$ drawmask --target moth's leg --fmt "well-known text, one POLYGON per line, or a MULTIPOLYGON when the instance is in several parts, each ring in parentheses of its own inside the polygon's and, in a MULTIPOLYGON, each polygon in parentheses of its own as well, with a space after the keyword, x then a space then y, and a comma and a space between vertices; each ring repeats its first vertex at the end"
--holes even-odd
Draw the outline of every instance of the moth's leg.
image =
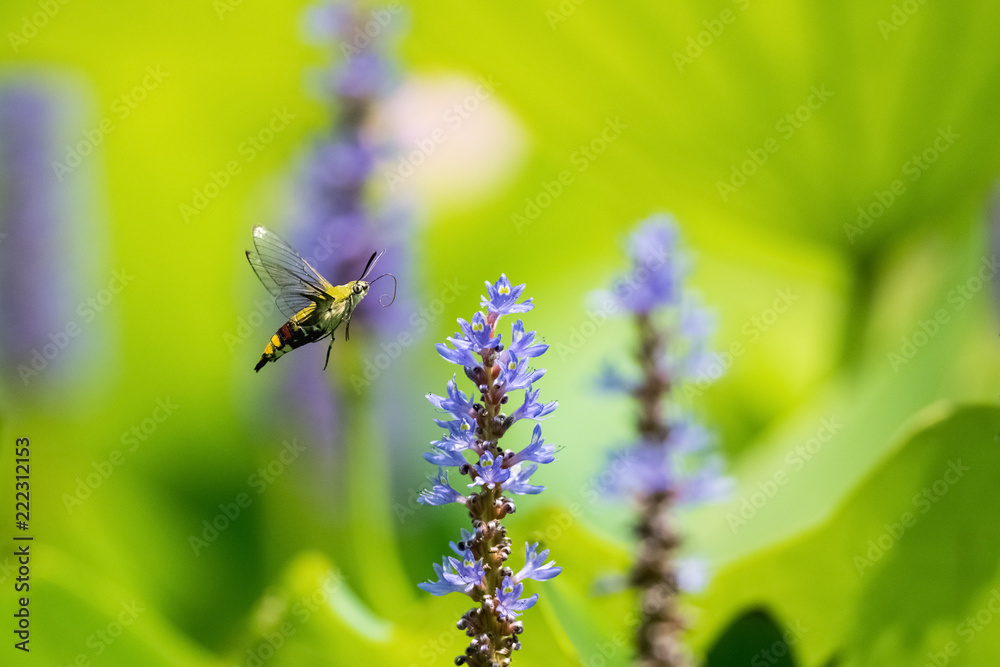
POLYGON ((349 340, 349 329, 351 321, 351 319, 347 317, 345 336, 346 340, 349 340))
POLYGON ((324 372, 327 368, 329 361, 330 354, 332 350, 333 343, 334 341, 332 335, 331 337, 331 341, 326 354, 326 358, 325 363, 323 368, 324 372))

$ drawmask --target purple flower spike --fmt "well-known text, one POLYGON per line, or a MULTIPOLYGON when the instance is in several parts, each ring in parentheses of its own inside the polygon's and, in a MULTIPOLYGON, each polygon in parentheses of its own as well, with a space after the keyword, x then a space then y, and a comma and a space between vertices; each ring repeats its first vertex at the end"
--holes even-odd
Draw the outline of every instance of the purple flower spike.
POLYGON ((421 503, 436 505, 458 502, 466 505, 476 531, 462 530, 462 541, 450 545, 461 560, 450 557, 441 565, 433 565, 438 580, 420 584, 420 588, 436 596, 458 591, 472 596, 481 606, 464 614, 458 626, 476 639, 456 664, 483 665, 507 662, 507 657, 520 646, 517 636, 523 628, 513 620, 537 601, 537 594, 521 600, 523 579, 548 580, 562 572, 553 562, 545 562, 549 551, 537 552, 538 544, 526 545, 526 564, 514 578, 504 576, 511 543, 502 520, 516 509, 512 497, 542 493, 545 487, 529 483, 539 466, 554 461, 555 448, 543 440, 540 425, 535 426, 530 441, 518 451, 508 448, 507 430, 520 419, 543 419, 555 411, 557 402, 542 402, 535 384, 543 378, 546 370, 529 368, 529 362, 542 356, 549 349, 519 320, 514 323, 506 347, 499 327, 503 315, 532 310, 532 298, 518 303, 526 286, 512 286, 505 274, 494 284, 487 283, 488 297, 481 298, 484 311, 475 312, 470 320, 458 319, 460 331, 436 346, 440 355, 449 362, 461 365, 474 390, 468 396, 458 388, 455 376, 448 382, 446 396, 428 395, 430 403, 453 418, 434 420, 446 432, 423 457, 432 464, 458 469, 460 475, 469 475, 471 493, 465 498, 449 485, 446 473, 440 470, 432 488, 420 494, 421 503), (513 392, 525 392, 520 407, 508 415, 506 406, 513 392), (473 452, 477 459, 471 460, 467 451, 473 452))
MULTIPOLYGON (((63 163, 64 158, 56 143, 58 135, 58 98, 48 89, 39 84, 13 79, 0 82, 0 264, 3 268, 3 278, 0 282, 0 343, 4 351, 0 365, 9 389, 32 391, 41 386, 36 357, 41 361, 42 351, 52 346, 52 332, 66 328, 66 313, 73 309, 74 290, 65 255, 67 219, 63 212, 61 182, 78 175, 63 163)), ((62 365, 68 359, 60 358, 57 365, 62 365)))
MULTIPOLYGON (((303 147, 296 171, 292 210, 281 216, 290 220, 289 239, 315 270, 337 284, 357 278, 374 250, 385 250, 376 271, 395 275, 400 289, 393 308, 371 307, 384 292, 359 307, 366 312, 356 318, 351 330, 364 326, 363 336, 376 348, 395 339, 406 326, 399 321, 409 313, 407 287, 410 283, 412 217, 401 203, 381 195, 382 174, 374 172, 377 161, 389 163, 400 157, 393 146, 387 145, 378 120, 397 80, 390 76, 396 67, 388 49, 402 22, 395 19, 403 7, 372 6, 353 1, 325 3, 306 8, 302 15, 305 41, 322 49, 315 49, 322 64, 312 73, 310 90, 326 108, 325 117, 303 147), (378 31, 371 30, 371 22, 382 16, 378 31)), ((289 382, 269 400, 280 401, 294 426, 312 425, 312 439, 332 449, 345 446, 348 436, 339 417, 345 392, 372 399, 376 413, 387 425, 386 438, 394 442, 408 435, 396 426, 394 396, 385 393, 398 391, 398 384, 375 379, 369 371, 351 374, 346 387, 330 382, 330 376, 321 372, 323 360, 318 359, 315 370, 310 364, 305 383, 299 373, 289 375, 289 382)), ((354 359, 346 366, 362 368, 377 356, 359 345, 343 345, 338 332, 332 365, 339 354, 354 359)), ((328 464, 340 458, 328 450, 322 460, 328 464)), ((372 289, 388 286, 388 278, 372 289)))
POLYGON ((662 662, 662 646, 683 646, 679 631, 684 627, 675 602, 662 592, 675 590, 680 577, 677 547, 681 540, 674 526, 675 504, 715 500, 728 489, 720 458, 712 452, 710 434, 677 409, 672 394, 688 379, 699 378, 699 388, 715 377, 706 375, 718 363, 708 351, 707 340, 714 328, 714 317, 684 291, 683 281, 687 272, 676 223, 670 216, 656 215, 643 222, 629 239, 628 252, 632 265, 630 271, 616 282, 612 293, 624 310, 634 317, 638 338, 635 372, 623 373, 607 368, 600 382, 605 388, 622 392, 638 402, 636 412, 641 415, 635 444, 616 455, 612 479, 601 487, 605 493, 630 494, 639 506, 637 532, 641 540, 630 579, 639 587, 641 617, 636 641, 639 664, 687 664, 683 657, 662 662))

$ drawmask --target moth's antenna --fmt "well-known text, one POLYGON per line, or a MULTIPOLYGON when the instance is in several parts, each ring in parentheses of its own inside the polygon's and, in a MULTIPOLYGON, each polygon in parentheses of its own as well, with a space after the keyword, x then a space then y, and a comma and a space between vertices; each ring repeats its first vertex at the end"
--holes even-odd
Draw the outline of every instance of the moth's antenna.
POLYGON ((389 303, 383 303, 384 297, 389 296, 385 294, 379 297, 379 302, 383 307, 387 307, 393 303, 395 298, 396 294, 397 283, 396 278, 392 273, 386 273, 379 276, 373 280, 369 282, 369 286, 381 278, 388 276, 392 278, 394 282, 394 289, 392 297, 389 303))
POLYGON ((358 280, 363 280, 368 274, 373 267, 375 263, 382 253, 377 253, 373 252, 367 263, 365 268, 361 276, 358 280))

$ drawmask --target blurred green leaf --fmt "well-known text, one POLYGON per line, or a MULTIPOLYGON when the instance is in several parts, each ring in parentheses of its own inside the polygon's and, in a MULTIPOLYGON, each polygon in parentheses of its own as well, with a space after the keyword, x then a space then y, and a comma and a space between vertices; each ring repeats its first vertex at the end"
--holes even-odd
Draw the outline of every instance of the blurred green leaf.
POLYGON ((42 542, 34 542, 31 546, 33 556, 29 608, 32 614, 30 652, 26 654, 9 648, 4 664, 32 665, 107 664, 162 666, 183 665, 217 667, 224 664, 192 641, 188 635, 169 621, 149 601, 133 589, 120 585, 102 572, 87 569, 64 553, 42 542))
POLYGON ((985 518, 996 504, 995 482, 1000 472, 1000 408, 973 406, 950 408, 939 406, 925 411, 909 436, 897 442, 892 455, 859 484, 828 521, 798 537, 738 561, 720 572, 702 601, 707 611, 697 633, 702 644, 745 609, 764 606, 783 622, 804 626, 799 650, 805 665, 820 665, 836 654, 844 665, 922 664, 935 652, 954 650, 948 665, 983 665, 1000 652, 1000 637, 995 632, 975 630, 975 617, 993 619, 1000 595, 1000 572, 995 565, 1000 554, 1000 527, 985 518))
MULTIPOLYGON (((985 257, 980 233, 945 243, 937 270, 913 305, 882 319, 891 321, 892 334, 873 337, 859 353, 858 367, 842 367, 836 375, 815 391, 808 402, 760 441, 732 467, 737 484, 729 501, 695 511, 690 519, 693 549, 723 560, 758 549, 804 530, 831 512, 858 481, 883 460, 902 425, 919 409, 944 397, 964 395, 955 382, 953 366, 955 349, 972 334, 983 336, 978 313, 990 308, 982 291, 957 305, 949 299, 954 286, 976 275, 985 257), (948 319, 935 323, 935 315, 943 311, 948 319)), ((900 283, 905 286, 912 278, 905 273, 900 283)))
POLYGON ((726 667, 730 665, 751 665, 751 667, 794 667, 794 646, 798 641, 800 629, 790 625, 783 631, 765 611, 755 610, 746 613, 734 620, 713 645, 706 655, 706 667, 726 667))

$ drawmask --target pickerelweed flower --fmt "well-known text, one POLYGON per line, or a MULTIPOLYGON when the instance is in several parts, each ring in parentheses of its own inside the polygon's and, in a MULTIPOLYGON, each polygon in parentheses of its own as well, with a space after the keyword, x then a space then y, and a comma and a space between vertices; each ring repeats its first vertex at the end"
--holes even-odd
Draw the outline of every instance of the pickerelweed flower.
POLYGON ((608 489, 634 498, 639 506, 636 531, 639 542, 630 582, 639 592, 641 613, 637 636, 637 664, 646 667, 677 667, 691 662, 680 636, 685 626, 676 603, 681 581, 698 581, 704 577, 690 571, 693 560, 686 565, 676 557, 681 540, 674 527, 676 505, 714 499, 726 493, 727 481, 722 475, 722 459, 712 450, 710 433, 678 408, 677 389, 683 382, 697 378, 699 387, 719 374, 708 375, 714 358, 707 350, 707 339, 712 329, 712 318, 682 289, 687 267, 679 245, 679 230, 671 217, 657 214, 642 223, 629 239, 628 252, 632 266, 628 274, 617 280, 611 296, 621 311, 632 314, 639 337, 635 357, 639 372, 637 379, 608 370, 601 381, 606 387, 626 393, 637 401, 637 437, 634 443, 616 455, 618 471, 608 489))
POLYGON ((73 308, 64 254, 66 221, 58 183, 52 167, 57 158, 57 137, 58 99, 41 83, 27 79, 0 83, 0 238, 0 265, 5 269, 0 284, 0 342, 4 348, 3 375, 11 387, 34 389, 35 379, 51 358, 46 346, 55 350, 53 332, 64 330, 68 311, 73 308))
MULTIPOLYGON (((396 204, 371 196, 378 159, 391 157, 393 150, 375 128, 374 116, 398 83, 389 51, 398 21, 385 25, 384 16, 394 20, 402 8, 379 8, 351 0, 321 4, 308 10, 305 17, 306 38, 331 52, 331 63, 315 72, 313 91, 329 109, 330 127, 310 141, 296 181, 297 209, 291 236, 305 258, 323 275, 342 283, 357 278, 372 251, 386 251, 379 261, 379 271, 393 273, 402 289, 394 308, 369 308, 353 325, 353 330, 368 329, 362 338, 377 348, 384 338, 395 337, 405 325, 410 251, 410 219, 396 204), (377 16, 382 17, 375 37, 365 33, 377 16)), ((348 400, 347 387, 331 385, 331 377, 316 363, 306 365, 283 393, 294 422, 311 425, 313 438, 331 452, 343 441, 343 403, 348 400)), ((356 373, 347 379, 356 396, 370 385, 370 379, 356 373)), ((363 354, 368 348, 358 344, 338 346, 337 354, 363 354)), ((395 400, 380 400, 378 405, 394 405, 395 400)), ((396 391, 385 383, 378 388, 387 391, 396 391)))
MULTIPOLYGON (((377 13, 392 17, 396 13, 387 9, 376 10, 352 1, 320 5, 307 13, 307 29, 312 39, 337 52, 333 64, 318 71, 318 93, 331 110, 331 131, 315 139, 307 155, 301 179, 300 214, 296 234, 296 247, 314 250, 304 256, 325 276, 354 279, 373 250, 386 250, 378 269, 400 275, 405 266, 399 265, 405 255, 407 222, 397 211, 375 206, 369 190, 380 154, 393 152, 373 126, 373 117, 395 86, 394 68, 387 53, 393 30, 381 29, 375 38, 364 34, 366 24, 372 24, 377 13)), ((372 314, 366 320, 398 317, 396 308, 372 314)))
POLYGON ((509 343, 505 346, 497 327, 502 316, 530 311, 533 307, 530 299, 518 303, 525 285, 513 286, 504 274, 495 284, 487 283, 487 294, 480 303, 487 311, 475 313, 470 321, 457 320, 461 330, 436 348, 445 360, 461 366, 479 398, 476 403, 458 388, 454 375, 448 383, 446 396, 428 395, 429 401, 450 418, 434 420, 446 432, 423 457, 439 468, 431 488, 422 492, 418 501, 427 505, 463 504, 469 513, 474 531, 462 530, 460 542, 450 544, 456 555, 433 567, 438 580, 419 584, 420 588, 436 596, 456 592, 465 594, 480 604, 463 615, 457 626, 472 638, 469 648, 454 662, 479 667, 509 666, 512 653, 521 647, 517 636, 524 630, 519 615, 537 602, 537 594, 523 598, 523 581, 530 579, 543 581, 554 578, 562 569, 547 561, 548 550, 538 551, 538 543, 525 545, 525 566, 516 572, 505 565, 512 548, 501 520, 516 510, 510 495, 538 494, 545 488, 528 482, 539 465, 553 462, 555 447, 543 440, 540 423, 535 425, 529 443, 518 452, 503 447, 500 442, 512 425, 521 419, 542 420, 556 410, 556 402, 541 403, 535 384, 546 372, 529 368, 529 361, 542 355, 549 346, 535 341, 535 331, 525 331, 522 320, 514 322, 509 343), (521 405, 509 415, 503 412, 512 391, 524 391, 521 405), (446 468, 455 468, 465 485, 450 479, 446 468))

